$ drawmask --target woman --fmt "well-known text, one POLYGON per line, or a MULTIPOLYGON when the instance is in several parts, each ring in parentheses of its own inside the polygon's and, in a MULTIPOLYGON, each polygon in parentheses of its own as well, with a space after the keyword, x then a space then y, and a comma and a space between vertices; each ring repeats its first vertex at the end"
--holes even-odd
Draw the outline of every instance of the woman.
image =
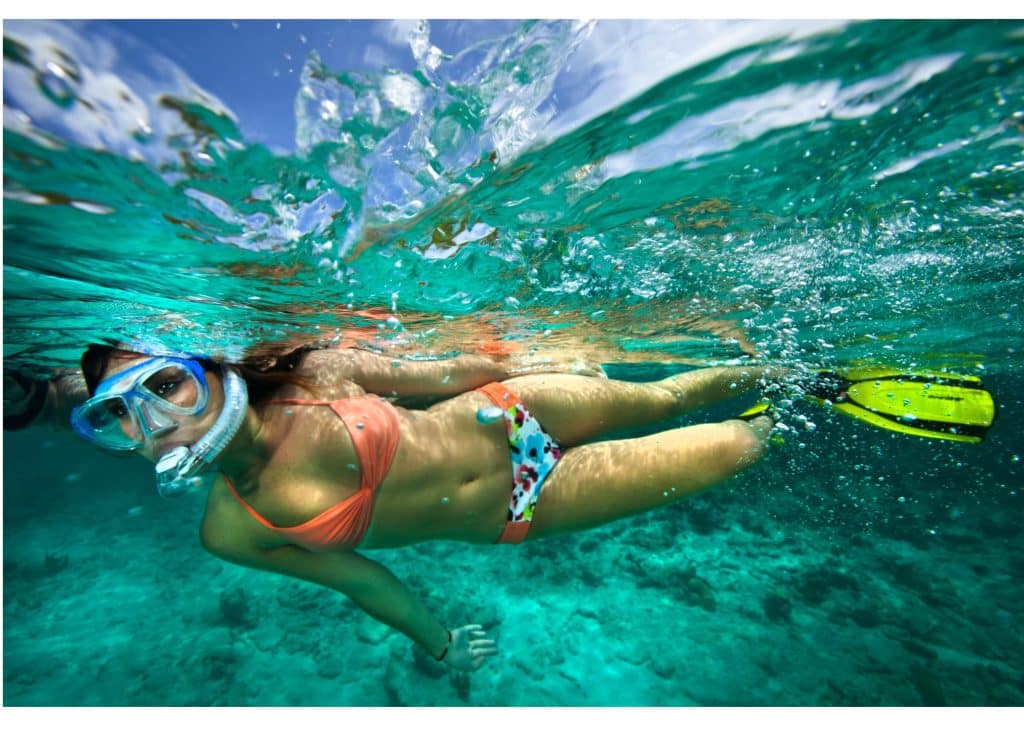
POLYGON ((215 468, 220 472, 210 491, 201 528, 201 542, 211 553, 234 563, 297 577, 340 591, 375 618, 404 633, 440 661, 462 671, 473 671, 498 650, 478 624, 447 629, 390 571, 357 551, 396 547, 433 539, 515 543, 598 526, 681 498, 737 474, 761 456, 772 421, 766 416, 679 428, 633 439, 588 443, 599 436, 649 424, 737 395, 765 377, 766 367, 704 368, 644 384, 571 374, 538 374, 513 377, 499 364, 477 355, 434 361, 397 360, 354 349, 296 351, 265 373, 240 365, 91 346, 81 359, 91 398, 72 412, 76 432, 102 446, 136 451, 156 464, 161 491, 172 495, 186 489, 197 472, 215 468), (421 400, 447 398, 423 410, 403 409, 382 397, 421 400))

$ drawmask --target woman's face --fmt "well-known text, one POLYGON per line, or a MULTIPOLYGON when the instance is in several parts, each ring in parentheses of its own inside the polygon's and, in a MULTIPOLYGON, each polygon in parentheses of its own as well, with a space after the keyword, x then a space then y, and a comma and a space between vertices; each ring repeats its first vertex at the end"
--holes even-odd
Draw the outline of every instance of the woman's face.
MULTIPOLYGON (((125 434, 144 444, 136 452, 154 463, 170 450, 176 447, 193 445, 212 427, 219 415, 224 403, 222 383, 219 376, 212 370, 203 370, 208 389, 208 399, 202 411, 196 415, 180 414, 167 414, 162 427, 153 421, 148 428, 149 434, 141 433, 133 420, 118 402, 113 401, 111 410, 118 417, 125 434)), ((160 371, 147 378, 144 383, 146 389, 157 396, 180 406, 195 405, 197 388, 193 379, 180 380, 180 372, 171 369, 160 371)), ((114 352, 110 358, 103 373, 100 377, 101 382, 154 358, 150 355, 128 352, 114 352)))

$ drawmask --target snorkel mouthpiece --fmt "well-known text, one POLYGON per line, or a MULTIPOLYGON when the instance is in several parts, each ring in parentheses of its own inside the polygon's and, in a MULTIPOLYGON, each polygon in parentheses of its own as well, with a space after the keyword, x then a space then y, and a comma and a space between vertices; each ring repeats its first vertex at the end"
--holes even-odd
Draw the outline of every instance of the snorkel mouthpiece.
POLYGON ((156 472, 158 492, 164 498, 177 498, 202 484, 200 478, 189 476, 198 464, 199 459, 193 455, 187 447, 181 446, 170 451, 159 459, 156 464, 156 472))
POLYGON ((248 401, 246 383, 234 369, 226 368, 223 374, 224 406, 216 422, 204 436, 191 447, 180 446, 163 455, 156 463, 157 488, 161 496, 169 498, 178 497, 202 485, 198 475, 226 448, 240 428, 245 418, 248 401))

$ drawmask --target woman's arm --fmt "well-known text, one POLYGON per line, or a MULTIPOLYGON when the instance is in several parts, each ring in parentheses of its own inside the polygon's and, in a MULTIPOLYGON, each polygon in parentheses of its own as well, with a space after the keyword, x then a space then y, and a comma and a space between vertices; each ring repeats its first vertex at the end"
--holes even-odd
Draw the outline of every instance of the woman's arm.
POLYGON ((413 360, 383 356, 357 349, 309 351, 302 361, 301 370, 319 384, 328 385, 339 379, 353 381, 369 392, 384 396, 420 396, 447 397, 457 395, 494 381, 506 380, 510 375, 506 368, 488 357, 471 355, 460 356, 452 359, 428 360, 413 360))
POLYGON ((448 642, 447 628, 384 566, 354 552, 312 553, 296 546, 285 546, 255 550, 245 560, 245 565, 306 580, 339 591, 351 599, 370 616, 406 635, 435 658, 441 654, 448 642))
POLYGON ((88 398, 88 391, 83 377, 78 371, 61 370, 50 380, 27 378, 14 372, 5 371, 3 383, 4 430, 19 430, 29 426, 45 424, 58 428, 70 428, 70 413, 73 408, 88 398))
POLYGON ((353 348, 309 351, 303 358, 300 369, 318 385, 330 385, 339 379, 355 382, 369 392, 384 396, 398 396, 440 399, 458 395, 495 381, 500 381, 516 376, 541 372, 557 372, 606 377, 600 366, 581 360, 557 362, 504 364, 484 355, 464 355, 450 359, 416 360, 382 356, 371 352, 353 348))
POLYGON ((336 590, 346 595, 371 617, 401 632, 417 643, 435 659, 441 660, 459 670, 470 671, 477 669, 486 657, 498 653, 495 645, 476 624, 449 630, 383 565, 352 552, 313 553, 292 545, 271 548, 243 547, 231 542, 217 541, 216 532, 204 525, 202 539, 205 547, 219 557, 237 564, 298 578, 336 590))

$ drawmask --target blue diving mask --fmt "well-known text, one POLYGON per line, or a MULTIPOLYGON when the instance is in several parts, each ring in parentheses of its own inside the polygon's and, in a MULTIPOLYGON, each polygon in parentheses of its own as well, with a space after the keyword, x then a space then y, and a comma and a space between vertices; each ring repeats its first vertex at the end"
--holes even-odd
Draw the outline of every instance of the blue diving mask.
MULTIPOLYGON (((178 418, 199 415, 205 410, 209 397, 209 390, 202 365, 197 360, 172 357, 154 357, 108 378, 99 385, 91 398, 73 411, 71 419, 74 430, 85 439, 110 450, 129 451, 143 448, 148 441, 168 434, 178 427, 178 418)), ((211 429, 191 447, 180 446, 169 451, 156 462, 157 485, 162 496, 173 497, 182 494, 201 482, 196 476, 222 452, 237 432, 245 418, 248 401, 246 383, 233 368, 223 370, 224 407, 211 429)))
POLYGON ((177 418, 203 413, 208 401, 209 391, 202 366, 196 360, 167 357, 155 357, 114 375, 101 382, 92 397, 73 411, 71 418, 73 429, 85 439, 104 448, 117 451, 137 450, 145 446, 147 441, 167 434, 178 427, 177 418))

